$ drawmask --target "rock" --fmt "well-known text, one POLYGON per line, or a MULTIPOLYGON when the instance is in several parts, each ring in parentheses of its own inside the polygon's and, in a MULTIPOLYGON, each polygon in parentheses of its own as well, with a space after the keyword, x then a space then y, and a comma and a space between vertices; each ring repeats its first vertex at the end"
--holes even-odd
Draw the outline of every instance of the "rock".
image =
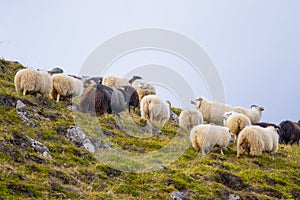
POLYGON ((188 200, 189 198, 187 195, 181 192, 172 192, 170 195, 170 199, 173 200, 188 200))
POLYGON ((94 143, 97 148, 102 149, 112 150, 112 147, 111 149, 110 145, 107 144, 100 140, 93 139, 94 143))
POLYGON ((141 127, 141 130, 146 133, 150 133, 154 135, 158 135, 162 133, 161 130, 160 130, 152 125, 147 119, 146 125, 145 127, 141 127))
POLYGON ((95 148, 93 144, 91 143, 90 139, 86 139, 83 141, 83 145, 89 152, 94 153, 95 153, 95 148))
POLYGON ((21 100, 17 100, 16 109, 19 111, 24 111, 28 108, 27 107, 21 100))
POLYGON ((27 113, 25 112, 18 112, 17 114, 20 118, 21 116, 22 121, 27 125, 35 127, 36 124, 31 120, 28 118, 26 116, 27 113))
POLYGON ((82 144, 83 146, 83 142, 86 137, 86 135, 83 130, 79 127, 75 126, 71 126, 67 131, 66 137, 71 141, 77 145, 81 146, 82 144))
POLYGON ((49 147, 47 147, 41 143, 31 138, 26 136, 26 141, 29 142, 31 147, 37 152, 41 154, 46 157, 51 158, 52 158, 52 157, 48 148, 49 147))
POLYGON ((0 105, 4 106, 5 107, 10 106, 15 107, 16 103, 15 102, 15 98, 7 95, 1 94, 0 97, 0 105))

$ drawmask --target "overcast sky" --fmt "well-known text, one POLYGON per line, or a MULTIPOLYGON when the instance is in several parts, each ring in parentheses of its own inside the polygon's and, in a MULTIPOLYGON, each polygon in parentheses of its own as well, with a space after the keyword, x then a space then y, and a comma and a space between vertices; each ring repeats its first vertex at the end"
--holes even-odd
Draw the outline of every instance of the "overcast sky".
MULTIPOLYGON (((215 65, 222 79, 225 90, 226 103, 248 107, 252 104, 264 105, 265 109, 262 120, 277 123, 283 120, 289 119, 297 122, 300 118, 300 94, 299 90, 300 54, 300 1, 255 0, 203 1, 196 0, 192 1, 157 0, 145 1, 138 0, 126 1, 119 0, 101 1, 77 1, 73 0, 51 1, 30 0, 24 1, 13 0, 7 1, 2 0, 1 4, 0 21, 0 57, 10 60, 16 60, 29 67, 44 69, 49 69, 56 66, 61 66, 67 73, 78 74, 83 64, 90 54, 102 43, 119 34, 129 31, 142 28, 159 28, 175 31, 188 37, 202 47, 215 65)), ((109 72, 123 75, 129 73, 126 70, 133 66, 152 64, 171 65, 177 69, 179 73, 189 73, 188 65, 177 57, 160 52, 145 51, 126 56, 115 62, 109 72), (120 74, 120 65, 124 71, 120 74)), ((203 80, 190 80, 196 96, 205 96, 209 99, 209 92, 203 80)))

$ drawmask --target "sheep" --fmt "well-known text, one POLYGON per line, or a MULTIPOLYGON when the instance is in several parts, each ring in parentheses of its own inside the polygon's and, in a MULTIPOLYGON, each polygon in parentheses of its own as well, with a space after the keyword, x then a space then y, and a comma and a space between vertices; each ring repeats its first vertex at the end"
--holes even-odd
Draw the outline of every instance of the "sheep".
POLYGON ((131 86, 130 82, 129 84, 129 79, 120 77, 117 77, 115 76, 110 75, 106 77, 103 80, 103 85, 104 85, 111 88, 116 88, 122 86, 131 86))
POLYGON ((234 137, 234 141, 236 141, 239 133, 247 126, 250 126, 251 124, 251 122, 249 118, 243 114, 241 113, 237 113, 233 111, 229 111, 231 112, 225 112, 223 115, 223 124, 224 126, 229 128, 234 137))
POLYGON ((259 126, 249 126, 244 129, 241 132, 238 138, 237 143, 237 157, 238 157, 245 152, 249 155, 249 154, 254 157, 254 156, 258 156, 262 155, 263 152, 265 152, 273 154, 277 152, 278 150, 278 146, 279 136, 278 136, 276 128, 271 126, 266 128, 263 128, 259 126))
POLYGON ((272 123, 264 122, 258 122, 260 123, 256 123, 252 125, 259 126, 265 128, 272 126, 275 127, 279 136, 279 141, 282 142, 282 135, 280 126, 277 125, 272 123))
POLYGON ((79 111, 83 112, 84 113, 94 113, 95 111, 95 96, 96 88, 94 87, 89 87, 87 88, 86 88, 82 95, 82 97, 79 106, 79 111))
POLYGON ((144 96, 151 95, 156 95, 156 91, 153 85, 147 82, 140 77, 138 76, 134 76, 129 82, 131 83, 132 87, 134 87, 137 91, 139 95, 139 100, 141 101, 144 96))
POLYGON ((279 126, 280 126, 281 132, 281 141, 287 145, 287 144, 291 144, 291 145, 295 143, 298 145, 299 145, 300 133, 300 125, 298 123, 287 120, 282 122, 281 122, 279 126))
POLYGON ((213 123, 217 125, 222 125, 223 123, 223 119, 222 115, 226 112, 233 111, 244 114, 245 115, 249 118, 252 124, 259 122, 259 121, 261 117, 261 112, 265 109, 262 107, 254 105, 250 107, 252 109, 248 109, 240 107, 234 107, 230 105, 217 102, 212 102, 207 100, 203 97, 199 97, 196 101, 191 101, 192 104, 196 105, 196 108, 202 112, 204 120, 205 121, 209 123, 213 123))
POLYGON ((250 109, 246 109, 241 107, 235 107, 232 109, 236 112, 241 113, 247 116, 250 120, 252 124, 258 123, 260 120, 262 115, 262 111, 264 111, 264 108, 256 105, 252 105, 250 109))
POLYGON ((83 89, 84 89, 82 81, 77 79, 73 77, 68 76, 63 74, 55 74, 51 76, 53 83, 53 89, 52 96, 55 97, 56 95, 56 101, 59 102, 60 96, 67 97, 68 97, 72 96, 73 98, 81 96, 82 92, 83 94, 83 89))
POLYGON ((62 74, 63 73, 63 69, 59 68, 60 67, 56 67, 51 70, 47 72, 51 75, 51 76, 55 74, 62 74))
POLYGON ((126 93, 127 98, 129 99, 128 104, 128 110, 130 114, 130 109, 131 105, 133 107, 133 111, 135 111, 135 108, 139 107, 140 103, 139 98, 137 91, 133 87, 129 86, 123 86, 119 88, 123 88, 126 93))
POLYGON ((179 125, 181 128, 190 132, 192 128, 198 125, 203 124, 203 117, 201 112, 196 109, 187 109, 183 111, 182 111, 179 116, 179 125))
POLYGON ((14 78, 14 83, 16 90, 17 93, 20 93, 22 90, 25 97, 26 93, 32 93, 34 94, 39 93, 43 95, 41 96, 48 96, 52 98, 51 94, 52 90, 52 81, 50 76, 48 72, 42 71, 38 71, 34 69, 30 69, 26 68, 28 69, 23 69, 17 72, 14 78))
POLYGON ((95 97, 94 102, 95 100, 95 111, 97 116, 100 116, 106 113, 110 114, 112 113, 111 102, 112 97, 113 89, 102 84, 103 79, 101 77, 100 79, 96 86, 96 89, 94 97, 95 97))
POLYGON ((221 153, 223 156, 223 150, 226 150, 228 145, 229 145, 231 139, 231 135, 230 130, 226 127, 219 126, 208 124, 203 124, 195 126, 191 131, 190 134, 190 140, 192 144, 192 146, 198 153, 201 149, 202 156, 204 156, 210 152, 214 146, 219 146, 221 149, 221 153))
POLYGON ((203 97, 199 97, 196 101, 191 101, 192 104, 196 105, 196 108, 202 113, 204 121, 208 122, 209 123, 213 123, 217 125, 223 125, 223 120, 222 115, 226 112, 228 112, 232 110, 232 106, 225 104, 216 102, 212 102, 207 100, 203 97))
POLYGON ((170 108, 168 104, 155 95, 148 95, 143 98, 140 104, 141 116, 143 119, 150 120, 150 122, 157 122, 161 124, 163 124, 167 122, 169 120, 170 116, 170 108))

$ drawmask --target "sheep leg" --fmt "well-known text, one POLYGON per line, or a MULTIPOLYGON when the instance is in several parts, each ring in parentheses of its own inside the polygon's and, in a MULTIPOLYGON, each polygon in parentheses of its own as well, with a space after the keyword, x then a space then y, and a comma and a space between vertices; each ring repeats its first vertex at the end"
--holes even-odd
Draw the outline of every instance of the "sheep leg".
POLYGON ((26 90, 24 88, 23 93, 24 97, 26 94, 26 90))
POLYGON ((203 148, 201 148, 202 154, 202 156, 203 158, 206 154, 205 149, 203 148))
POLYGON ((220 148, 221 150, 221 154, 224 155, 223 150, 224 149, 220 148))
POLYGON ((56 102, 59 102, 60 95, 58 94, 57 93, 57 98, 56 102))

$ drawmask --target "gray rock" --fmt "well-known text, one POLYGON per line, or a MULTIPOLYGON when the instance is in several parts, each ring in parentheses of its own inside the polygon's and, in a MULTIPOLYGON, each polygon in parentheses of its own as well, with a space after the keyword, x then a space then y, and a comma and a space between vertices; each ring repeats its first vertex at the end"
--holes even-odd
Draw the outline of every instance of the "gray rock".
POLYGON ((52 157, 48 148, 49 147, 47 147, 41 143, 31 138, 26 136, 26 141, 29 142, 31 147, 37 152, 41 154, 46 157, 51 158, 52 158, 52 157))
POLYGON ((18 112, 17 114, 20 118, 21 116, 22 121, 27 125, 35 127, 36 124, 31 120, 28 118, 26 116, 27 113, 25 112, 18 112))
POLYGON ((146 133, 150 133, 154 135, 158 135, 162 133, 161 130, 155 127, 147 120, 146 125, 145 127, 141 127, 141 130, 146 133))
POLYGON ((170 195, 170 199, 173 200, 189 200, 189 197, 185 194, 181 192, 172 192, 170 195))
POLYGON ((16 109, 19 111, 24 111, 28 108, 27 107, 21 100, 17 100, 16 109))
POLYGON ((86 137, 86 135, 83 130, 79 127, 75 126, 71 126, 67 131, 66 137, 71 141, 76 144, 81 146, 82 145, 84 140, 86 137))
POLYGON ((174 113, 171 109, 170 111, 170 119, 176 123, 179 123, 179 118, 176 113, 174 113))
POLYGON ((93 144, 91 143, 90 139, 86 139, 83 141, 83 145, 89 152, 94 153, 95 153, 95 148, 93 144))

